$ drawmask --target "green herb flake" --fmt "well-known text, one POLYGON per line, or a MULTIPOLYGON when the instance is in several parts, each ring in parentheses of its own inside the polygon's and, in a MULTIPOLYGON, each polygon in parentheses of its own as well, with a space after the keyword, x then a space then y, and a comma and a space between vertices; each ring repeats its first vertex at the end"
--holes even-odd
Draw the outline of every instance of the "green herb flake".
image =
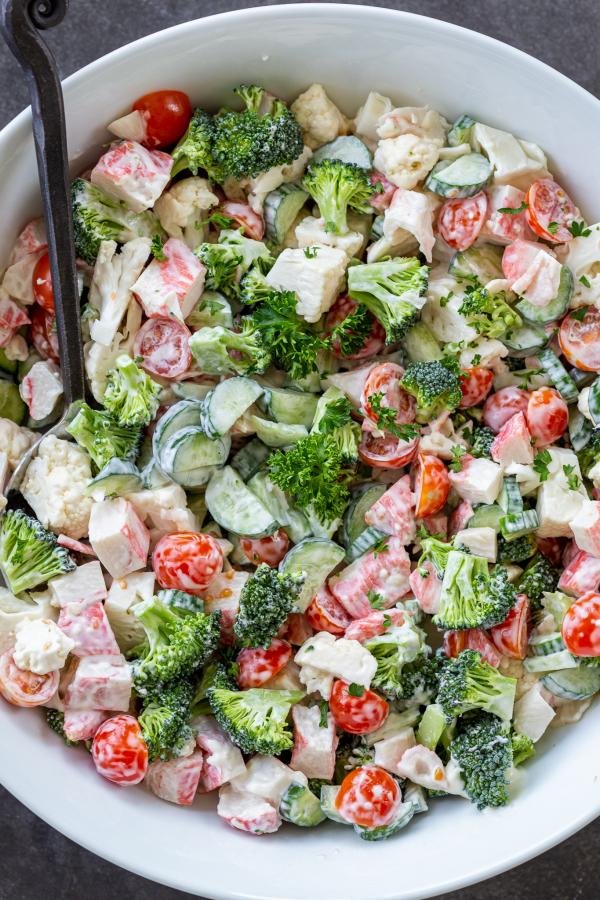
POLYGON ((150 249, 153 256, 157 261, 162 262, 166 261, 168 257, 165 253, 163 247, 163 241, 160 235, 156 234, 151 241, 151 245, 150 249))
POLYGON ((364 687, 356 683, 351 683, 348 687, 348 695, 355 697, 362 697, 364 693, 364 687))
POLYGON ((544 449, 535 454, 533 464, 533 468, 540 480, 540 482, 545 482, 549 477, 549 471, 548 467, 552 460, 549 450, 544 449))
POLYGON ((499 213, 511 215, 517 215, 529 208, 528 205, 524 200, 518 207, 502 207, 497 210, 499 213))

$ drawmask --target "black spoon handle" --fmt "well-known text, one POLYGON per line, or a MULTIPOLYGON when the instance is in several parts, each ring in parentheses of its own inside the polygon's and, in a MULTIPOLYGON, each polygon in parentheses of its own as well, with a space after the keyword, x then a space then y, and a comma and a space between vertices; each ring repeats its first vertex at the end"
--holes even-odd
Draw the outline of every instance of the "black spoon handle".
POLYGON ((67 12, 68 0, 0 0, 0 28, 12 52, 22 67, 27 78, 32 108, 33 129, 40 185, 48 237, 49 253, 64 392, 66 404, 85 398, 84 369, 74 245, 70 206, 70 195, 64 107, 61 85, 53 56, 37 30, 48 29, 61 22, 67 12))

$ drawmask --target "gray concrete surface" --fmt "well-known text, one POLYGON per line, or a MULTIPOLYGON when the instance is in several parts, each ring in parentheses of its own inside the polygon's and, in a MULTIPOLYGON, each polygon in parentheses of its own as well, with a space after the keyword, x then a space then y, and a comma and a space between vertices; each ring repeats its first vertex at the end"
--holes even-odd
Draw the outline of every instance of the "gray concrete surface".
MULTIPOLYGON (((82 898, 109 900, 128 900, 144 896, 145 900, 174 900, 185 895, 136 877, 96 857, 55 832, 0 788, 0 900, 78 900, 82 898)), ((401 9, 450 21, 506 41, 552 65, 594 93, 600 96, 600 2, 594 0, 403 0, 375 5, 401 9)), ((138 37, 203 15, 246 7, 271 4, 225 0, 124 0, 72 0, 68 19, 47 37, 58 58, 62 74, 67 75, 100 56, 138 37)), ((600 822, 596 822, 552 851, 508 873, 465 890, 445 895, 443 900, 593 900, 599 896, 597 860, 600 847, 600 822)), ((4 46, 0 46, 0 128, 27 104, 26 93, 18 68, 4 46)))

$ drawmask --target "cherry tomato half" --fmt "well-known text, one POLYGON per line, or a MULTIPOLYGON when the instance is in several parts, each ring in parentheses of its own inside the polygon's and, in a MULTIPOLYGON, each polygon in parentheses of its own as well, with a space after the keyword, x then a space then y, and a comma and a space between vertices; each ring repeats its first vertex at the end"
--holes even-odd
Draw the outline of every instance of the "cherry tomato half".
POLYGON ((309 622, 316 632, 325 631, 338 636, 343 635, 353 619, 324 584, 318 591, 305 612, 309 622))
MULTIPOLYGON (((371 331, 360 348, 353 353, 343 354, 341 350, 339 338, 335 338, 332 343, 332 349, 335 356, 345 359, 361 359, 376 355, 382 350, 385 344, 385 331, 379 322, 369 313, 371 321, 371 331)), ((357 302, 345 295, 340 295, 327 314, 325 322, 325 330, 329 335, 336 326, 342 323, 358 306, 357 302)))
POLYGON ((418 446, 418 438, 409 441, 405 441, 388 434, 379 437, 364 429, 359 447, 359 455, 364 464, 377 468, 389 468, 396 469, 408 465, 415 457, 418 446))
POLYGON ((195 595, 200 595, 216 575, 220 574, 223 564, 223 553, 216 539, 210 535, 194 532, 181 532, 164 535, 158 542, 153 552, 153 568, 159 584, 164 588, 182 590, 195 595))
POLYGON ((142 358, 141 366, 149 373, 166 378, 176 378, 182 375, 189 369, 191 361, 191 353, 189 347, 190 333, 186 326, 174 319, 157 317, 148 319, 137 333, 134 343, 134 356, 142 358))
MULTIPOLYGON (((337 726, 347 732, 354 734, 363 734, 377 730, 385 721, 388 715, 389 709, 387 701, 369 689, 363 688, 359 696, 350 692, 350 687, 354 691, 355 687, 342 680, 336 680, 333 685, 330 700, 330 709, 337 726)), ((356 694, 361 689, 356 687, 356 694)))
POLYGON ((289 546, 289 539, 286 533, 283 529, 282 528, 270 535, 258 539, 244 538, 240 538, 240 546, 243 551, 249 560, 256 565, 264 563, 272 567, 276 567, 286 554, 289 546))
POLYGON ((468 198, 447 200, 442 206, 438 217, 437 226, 440 235, 451 248, 460 251, 466 250, 475 242, 487 218, 488 204, 488 199, 484 190, 468 198))
POLYGON ((123 714, 106 720, 95 733, 92 745, 92 756, 97 772, 113 783, 125 786, 139 784, 145 776, 148 768, 148 750, 137 720, 134 716, 123 714))
POLYGON ((572 240, 573 236, 568 227, 579 215, 578 209, 563 189, 552 178, 544 178, 536 181, 532 184, 526 196, 527 209, 526 213, 529 227, 541 238, 551 243, 561 243, 572 240))
POLYGON ((489 633, 497 649, 505 656, 521 660, 526 658, 527 653, 528 629, 530 614, 530 604, 528 598, 524 595, 519 595, 517 602, 509 612, 505 620, 489 629, 489 633))
POLYGON ((567 610, 562 626, 562 635, 565 645, 570 652, 577 656, 588 657, 600 657, 600 594, 593 592, 588 592, 577 599, 567 610))
POLYGON ((379 400, 382 407, 394 410, 396 415, 394 420, 396 424, 406 424, 414 422, 416 410, 416 402, 414 397, 406 392, 399 384, 404 372, 403 368, 394 363, 384 363, 374 367, 368 374, 361 396, 361 406, 365 415, 376 424, 378 424, 378 415, 374 410, 371 403, 372 395, 380 395, 379 400))
POLYGON ((159 90, 144 95, 137 99, 132 106, 132 110, 137 110, 143 113, 146 123, 146 138, 143 144, 151 149, 169 146, 176 143, 182 136, 186 130, 192 115, 192 107, 188 96, 183 92, 175 90, 159 90))
POLYGON ((561 350, 569 362, 574 366, 585 371, 600 372, 600 309, 594 306, 588 306, 582 318, 578 318, 582 310, 577 309, 565 316, 561 323, 558 337, 561 350))
POLYGON ((245 648, 238 654, 237 661, 238 668, 237 681, 240 688, 245 689, 260 687, 280 672, 291 659, 292 650, 290 644, 286 641, 275 638, 267 649, 261 648, 245 648))
POLYGON ((415 514, 418 519, 433 515, 441 510, 445 504, 450 491, 450 481, 447 469, 443 461, 433 454, 424 454, 420 453, 417 457, 414 468, 414 478, 416 502, 416 509, 415 514))
POLYGON ((460 408, 470 408, 482 404, 491 389, 493 381, 493 371, 480 366, 473 366, 462 371, 460 377, 460 385, 462 397, 460 404, 460 408))
POLYGON ((49 254, 45 253, 40 258, 36 264, 32 274, 32 287, 34 298, 39 305, 49 313, 54 314, 54 301, 50 267, 49 254))
POLYGON ((56 671, 41 675, 19 668, 14 661, 12 648, 0 656, 0 693, 7 701, 16 706, 29 708, 47 704, 57 691, 59 684, 59 672, 56 671))
POLYGON ((526 414, 527 424, 532 437, 535 441, 538 448, 552 443, 560 438, 567 428, 569 415, 568 406, 558 392, 552 388, 545 387, 533 391, 529 398, 526 414))
POLYGON ((335 801, 335 806, 343 818, 357 825, 369 828, 388 825, 393 818, 401 799, 401 793, 397 782, 386 770, 374 765, 366 765, 352 770, 343 780, 335 801))
POLYGON ((514 386, 508 386, 497 391, 486 399, 483 409, 483 421, 493 432, 498 433, 504 424, 518 412, 526 413, 529 399, 528 392, 514 386))
POLYGON ((443 648, 445 655, 451 658, 456 658, 463 650, 468 649, 474 650, 480 653, 483 659, 491 665, 497 668, 501 661, 502 655, 496 648, 484 630, 478 629, 466 629, 459 631, 448 631, 444 633, 443 648))

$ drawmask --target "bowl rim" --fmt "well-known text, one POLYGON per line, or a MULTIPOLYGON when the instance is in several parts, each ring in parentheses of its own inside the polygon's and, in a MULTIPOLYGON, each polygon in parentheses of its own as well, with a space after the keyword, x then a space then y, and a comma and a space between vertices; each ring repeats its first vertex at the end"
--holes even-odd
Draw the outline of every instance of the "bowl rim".
MULTIPOLYGON (((334 11, 342 17, 347 9, 353 17, 388 19, 398 23, 403 21, 418 25, 421 21, 440 34, 457 33, 490 48, 500 48, 505 55, 524 61, 542 74, 576 93, 596 114, 600 114, 600 99, 572 79, 541 60, 500 40, 465 27, 433 17, 391 8, 351 3, 287 3, 233 10, 193 19, 150 33, 113 50, 72 73, 60 82, 66 91, 99 69, 125 58, 142 47, 146 49, 190 28, 201 27, 200 23, 226 23, 234 19, 238 22, 268 19, 275 14, 313 16, 334 11)), ((55 811, 36 798, 27 795, 27 790, 21 787, 24 781, 10 770, 0 771, 0 783, 20 802, 51 827, 86 850, 122 868, 159 884, 198 895, 206 891, 200 883, 193 888, 174 871, 170 876, 160 875, 148 859, 145 865, 129 861, 126 852, 111 851, 104 846, 100 831, 97 837, 82 837, 59 810, 55 811)), ((456 876, 438 884, 436 890, 448 892, 484 881, 527 862, 565 840, 600 816, 600 801, 596 808, 592 806, 585 812, 519 851, 493 865, 483 865, 480 869, 456 876)), ((23 137, 31 122, 31 107, 27 106, 0 130, 0 147, 23 137)), ((261 900, 256 894, 222 889, 204 882, 214 900, 261 900)), ((403 900, 414 900, 434 896, 419 889, 403 895, 403 900)), ((202 866, 197 874, 202 881, 202 866)))

